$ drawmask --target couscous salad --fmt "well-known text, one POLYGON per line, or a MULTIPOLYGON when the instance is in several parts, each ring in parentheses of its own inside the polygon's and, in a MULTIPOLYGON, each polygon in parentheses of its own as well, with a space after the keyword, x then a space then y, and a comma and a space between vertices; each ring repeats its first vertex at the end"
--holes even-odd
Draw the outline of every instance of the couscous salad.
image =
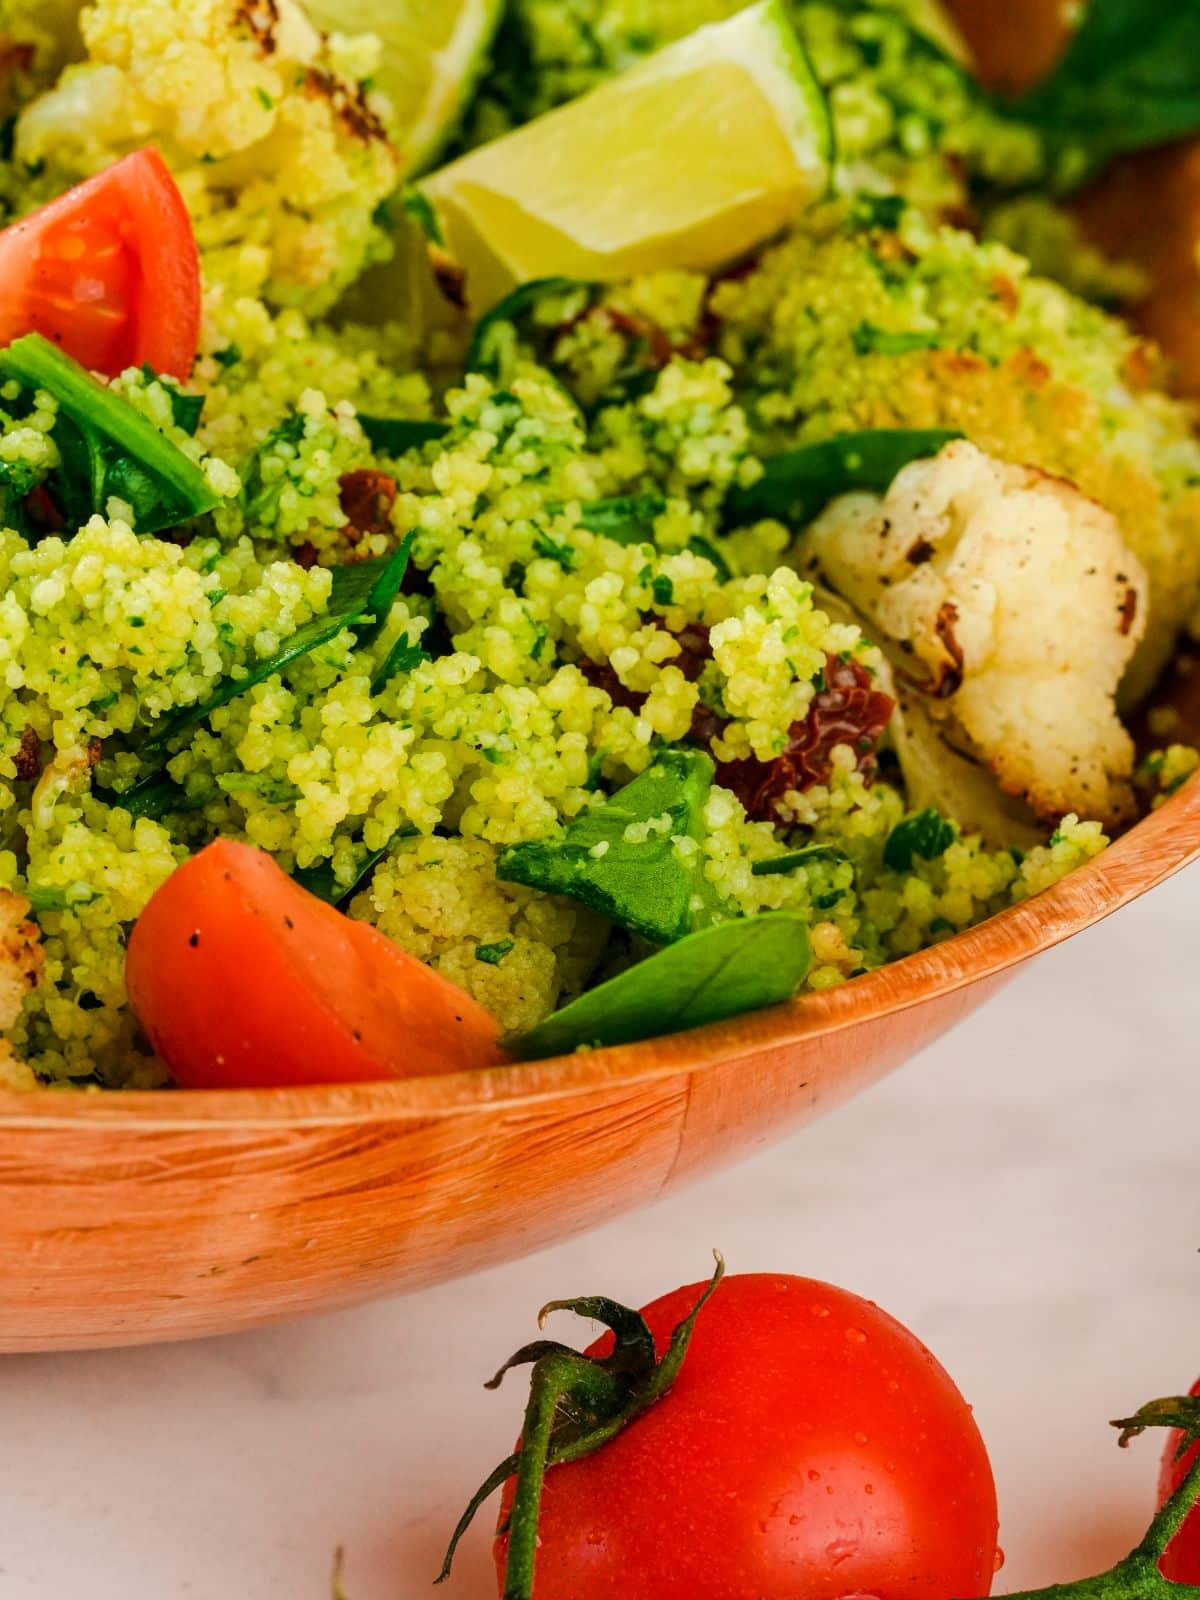
POLYGON ((1084 244, 1063 198, 1114 155, 1200 126, 1200 107, 1121 117, 1121 85, 1153 81, 1180 41, 1118 0, 1092 0, 1055 75, 1019 101, 984 93, 947 16, 911 0, 415 0, 384 6, 266 0, 0 0, 0 1079, 6 1086, 195 1087, 350 1080, 449 1070, 657 1035, 846 981, 961 930, 1059 880, 1190 775, 1198 757, 1166 738, 1140 759, 1128 727, 1190 624, 1200 591, 1200 444, 1164 361, 1118 314, 1139 273, 1084 244))

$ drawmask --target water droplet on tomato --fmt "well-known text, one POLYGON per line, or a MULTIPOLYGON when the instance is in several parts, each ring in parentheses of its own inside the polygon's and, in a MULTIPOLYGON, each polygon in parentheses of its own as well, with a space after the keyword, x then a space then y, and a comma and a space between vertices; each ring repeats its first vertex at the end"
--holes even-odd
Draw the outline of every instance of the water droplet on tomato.
POLYGON ((819 1303, 813 1303, 810 1307, 811 1314, 820 1318, 827 1318, 830 1314, 830 1308, 826 1305, 819 1303))
POLYGON ((994 1555, 994 1571, 1000 1571, 1004 1565, 1006 1558, 1004 1550, 997 1545, 994 1555))
POLYGON ((846 1328, 845 1335, 848 1342, 861 1345, 867 1343, 867 1334, 862 1329, 855 1327, 846 1328))
POLYGON ((835 1566, 853 1557, 857 1552, 857 1545, 851 1540, 835 1540, 826 1546, 826 1553, 831 1562, 835 1566))
POLYGON ((796 1514, 789 1515, 788 1522, 789 1526, 794 1527, 800 1525, 802 1518, 796 1514))
POLYGON ((900 1382, 893 1378, 888 1380, 887 1389, 889 1393, 897 1393, 900 1389, 900 1382))
POLYGON ((895 1473, 896 1469, 896 1463, 893 1461, 889 1461, 885 1463, 885 1470, 889 1473, 895 1473))
POLYGON ((808 1469, 808 1479, 812 1482, 818 1482, 820 1479, 820 1473, 815 1469, 808 1469))
POLYGON ((864 1431, 856 1431, 853 1436, 854 1443, 859 1446, 865 1446, 869 1441, 869 1437, 864 1431))

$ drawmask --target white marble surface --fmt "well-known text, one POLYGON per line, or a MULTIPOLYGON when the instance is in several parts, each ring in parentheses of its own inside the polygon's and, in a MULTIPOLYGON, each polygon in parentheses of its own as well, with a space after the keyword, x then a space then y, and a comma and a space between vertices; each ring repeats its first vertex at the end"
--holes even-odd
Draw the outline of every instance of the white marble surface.
MULTIPOLYGON (((332 1549, 343 1542, 350 1600, 405 1600, 428 1593, 443 1539, 470 1488, 509 1446, 520 1394, 484 1395, 478 1381, 531 1332, 534 1308, 551 1294, 604 1291, 634 1302, 704 1273, 710 1245, 720 1244, 734 1269, 780 1269, 825 1277, 877 1299, 929 1342, 974 1403, 998 1473, 1006 1564, 998 1589, 1070 1577, 1116 1557, 1144 1527, 1155 1475, 1156 1443, 1118 1452, 1105 1419, 1157 1393, 1174 1392, 1200 1372, 1195 1312, 1200 1281, 1200 1051, 1200 869, 1029 969, 1005 996, 890 1081, 829 1121, 684 1195, 567 1246, 439 1291, 251 1335, 182 1347, 0 1361, 0 1596, 5 1600, 327 1600, 332 1549)), ((445 1600, 494 1595, 484 1528, 469 1542, 445 1600)))

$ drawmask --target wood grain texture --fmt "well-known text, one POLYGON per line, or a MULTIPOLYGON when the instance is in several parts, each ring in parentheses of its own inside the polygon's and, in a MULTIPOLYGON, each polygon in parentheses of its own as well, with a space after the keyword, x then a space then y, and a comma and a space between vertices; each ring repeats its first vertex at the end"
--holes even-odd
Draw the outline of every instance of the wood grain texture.
POLYGON ((899 1064, 976 1007, 1021 962, 1111 913, 1200 855, 1200 784, 1193 783, 1096 861, 1031 901, 939 946, 824 994, 673 1038, 540 1063, 396 1083, 297 1090, 88 1096, 0 1094, 0 1351, 24 1351, 129 1344, 222 1332, 444 1279, 520 1255, 616 1216, 825 1113, 899 1064))

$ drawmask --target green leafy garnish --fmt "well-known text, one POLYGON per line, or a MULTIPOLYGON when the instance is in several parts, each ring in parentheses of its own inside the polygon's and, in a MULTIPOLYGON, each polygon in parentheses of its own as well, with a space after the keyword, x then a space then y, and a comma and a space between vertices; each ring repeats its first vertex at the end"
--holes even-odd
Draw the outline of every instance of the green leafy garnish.
POLYGON ((142 363, 141 371, 148 383, 159 383, 169 396, 174 423, 188 434, 194 436, 198 429, 205 405, 205 396, 186 392, 161 378, 148 364, 142 363))
POLYGON ((27 886, 21 891, 29 902, 32 910, 35 914, 73 910, 93 903, 102 897, 101 892, 87 883, 78 882, 66 888, 27 886))
POLYGON ((774 911, 707 927, 684 938, 584 994, 527 1033, 507 1042, 521 1059, 536 1059, 570 1053, 582 1046, 607 1046, 650 1039, 729 1018, 790 999, 809 971, 813 955, 806 917, 791 911, 774 911))
POLYGON ((846 859, 844 852, 830 845, 814 844, 780 856, 754 861, 751 870, 753 876, 768 876, 789 874, 799 868, 804 868, 824 861, 837 862, 846 859))
POLYGON ((849 434, 781 454, 767 462, 761 479, 749 487, 732 490, 725 502, 726 521, 736 526, 767 518, 778 519, 793 527, 807 525, 834 499, 853 490, 886 491, 900 471, 911 462, 937 455, 946 445, 964 436, 947 428, 915 430, 878 430, 849 434))
POLYGON ((406 826, 393 835, 381 848, 369 850, 364 845, 355 863, 351 880, 347 885, 336 876, 331 862, 327 860, 308 868, 296 868, 291 875, 297 884, 328 904, 336 906, 343 904, 365 883, 378 865, 400 840, 416 836, 418 830, 412 826, 406 826))
POLYGON ((551 276, 522 284, 494 306, 477 322, 467 354, 466 371, 480 373, 492 379, 499 379, 511 359, 516 343, 515 325, 543 298, 553 295, 565 295, 577 291, 590 291, 590 286, 565 277, 551 276))
POLYGON ((242 675, 226 677, 206 699, 169 716, 142 742, 142 754, 161 752, 169 743, 199 726, 216 710, 338 636, 345 628, 353 632, 360 647, 371 643, 386 622, 406 570, 413 537, 411 532, 393 555, 334 569, 327 611, 302 626, 271 655, 254 662, 242 675))
POLYGON ((477 945, 475 949, 475 960, 488 965, 498 966, 514 947, 515 940, 507 938, 494 943, 477 945))
POLYGON ((265 459, 274 454, 281 443, 297 447, 306 435, 306 419, 294 410, 271 430, 256 448, 241 473, 242 484, 241 504, 248 522, 269 525, 276 520, 283 491, 289 481, 285 473, 266 481, 262 470, 265 459))
POLYGON ((358 420, 372 448, 381 455, 394 459, 425 443, 442 438, 449 430, 449 423, 437 420, 413 420, 384 418, 359 412, 358 420))
POLYGON ((124 809, 135 819, 142 817, 158 820, 170 815, 199 811, 219 797, 221 792, 215 786, 200 792, 190 792, 162 772, 151 772, 123 793, 105 789, 96 789, 96 797, 106 804, 124 809))
POLYGON ((1058 67, 1033 89, 1018 99, 997 101, 998 111, 1035 126, 1049 145, 1055 160, 1057 181, 1066 188, 1084 181, 1115 156, 1169 142, 1200 129, 1200 78, 1195 65, 1200 56, 1200 8, 1191 0, 1091 0, 1058 67))
POLYGON ((403 632, 390 648, 387 655, 372 677, 370 687, 372 695, 379 694, 396 675, 410 672, 417 666, 432 658, 419 642, 414 643, 403 632))
POLYGON ((904 872, 911 870, 915 856, 930 861, 940 858, 957 837, 957 829, 934 808, 928 808, 898 824, 889 835, 884 848, 884 864, 893 871, 904 872))
POLYGON ((707 754, 698 750, 664 751, 648 769, 601 806, 585 812, 571 822, 557 839, 516 844, 503 851, 497 862, 497 877, 578 900, 627 930, 660 944, 670 943, 712 919, 718 902, 703 874, 703 854, 697 843, 704 835, 703 808, 712 786, 714 766, 707 754), (691 851, 679 849, 676 839, 691 841, 691 851))
POLYGON ((28 334, 0 351, 0 373, 15 379, 28 389, 52 393, 60 411, 53 433, 62 463, 48 481, 51 495, 67 526, 80 527, 94 513, 104 513, 111 496, 131 506, 135 531, 147 535, 173 528, 214 509, 220 501, 202 471, 135 409, 39 334, 28 334))
POLYGON ((581 510, 580 525, 590 531, 624 545, 653 541, 654 521, 666 508, 666 499, 660 495, 649 493, 636 495, 612 497, 584 504, 581 510))

